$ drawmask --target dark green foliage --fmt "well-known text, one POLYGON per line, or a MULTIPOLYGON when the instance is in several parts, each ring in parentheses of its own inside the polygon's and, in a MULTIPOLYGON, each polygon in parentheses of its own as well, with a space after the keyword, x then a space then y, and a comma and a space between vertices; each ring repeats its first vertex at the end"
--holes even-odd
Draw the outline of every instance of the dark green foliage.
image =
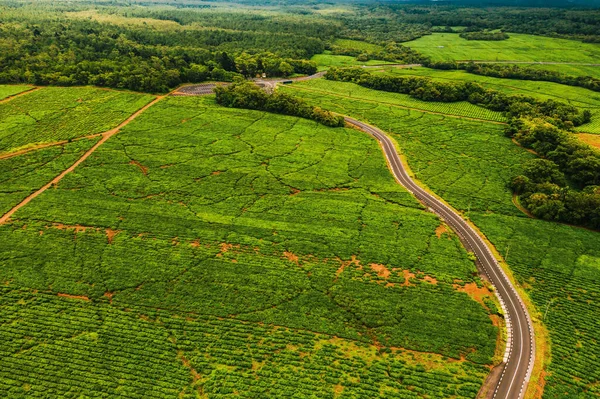
POLYGON ((337 116, 328 111, 324 110, 319 107, 314 107, 309 105, 301 99, 284 93, 268 93, 251 82, 238 81, 228 86, 222 86, 215 89, 217 101, 220 104, 229 107, 243 108, 256 110, 260 110, 301 117, 314 120, 324 125, 332 127, 337 127, 344 126, 344 120, 342 116, 337 116))
POLYGON ((492 110, 504 112, 510 117, 520 117, 524 116, 533 117, 542 116, 561 126, 578 126, 589 121, 582 111, 573 106, 552 100, 541 101, 534 98, 522 96, 510 96, 498 91, 485 88, 477 83, 469 82, 442 82, 423 77, 413 76, 395 76, 372 74, 360 68, 351 68, 345 69, 331 68, 325 76, 327 79, 339 81, 353 82, 368 88, 405 94, 409 94, 416 98, 427 101, 453 102, 466 101, 485 107, 492 110))
POLYGON ((461 64, 455 64, 455 68, 444 68, 442 63, 429 63, 428 67, 439 69, 464 69, 470 73, 501 78, 554 82, 571 86, 581 87, 595 91, 600 91, 600 79, 589 76, 571 76, 555 71, 531 68, 523 67, 516 65, 488 64, 477 64, 473 63, 461 64))
POLYGON ((522 204, 537 217, 596 228, 600 228, 600 153, 596 150, 580 141, 570 133, 539 121, 525 122, 512 122, 506 133, 524 146, 533 149, 546 159, 531 160, 523 170, 523 174, 512 179, 511 186, 514 192, 520 195, 522 204), (567 180, 573 184, 578 190, 568 187, 567 180))
POLYGON ((467 31, 460 33, 459 37, 469 40, 495 41, 499 41, 508 39, 509 35, 504 32, 497 32, 481 31, 478 30, 474 31, 467 31))

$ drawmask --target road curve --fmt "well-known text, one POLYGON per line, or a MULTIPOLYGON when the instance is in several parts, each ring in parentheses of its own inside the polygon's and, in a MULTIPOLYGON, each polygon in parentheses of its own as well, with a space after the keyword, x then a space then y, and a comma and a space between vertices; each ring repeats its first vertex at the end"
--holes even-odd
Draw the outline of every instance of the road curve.
POLYGON ((446 222, 458 235, 465 248, 476 255, 478 266, 487 276, 495 288, 495 292, 502 306, 505 315, 508 333, 507 345, 503 361, 503 369, 493 395, 493 399, 520 399, 524 396, 532 371, 535 354, 534 333, 530 317, 520 297, 485 242, 464 219, 448 206, 415 183, 405 170, 398 154, 390 138, 382 131, 372 126, 349 117, 344 117, 347 123, 354 126, 376 138, 381 145, 390 168, 397 181, 410 192, 422 203, 446 222))

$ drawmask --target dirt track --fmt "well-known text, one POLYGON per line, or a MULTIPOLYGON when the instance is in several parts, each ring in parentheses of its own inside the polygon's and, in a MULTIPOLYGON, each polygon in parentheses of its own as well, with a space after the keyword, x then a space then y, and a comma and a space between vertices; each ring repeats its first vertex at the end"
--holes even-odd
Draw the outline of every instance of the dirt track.
POLYGON ((6 223, 15 212, 52 186, 57 184, 66 175, 75 169, 80 164, 88 158, 96 149, 110 138, 116 134, 124 127, 149 108, 165 97, 166 96, 158 96, 152 101, 140 109, 115 128, 101 134, 102 138, 72 165, 61 173, 51 181, 27 197, 0 218, 0 225, 6 223))

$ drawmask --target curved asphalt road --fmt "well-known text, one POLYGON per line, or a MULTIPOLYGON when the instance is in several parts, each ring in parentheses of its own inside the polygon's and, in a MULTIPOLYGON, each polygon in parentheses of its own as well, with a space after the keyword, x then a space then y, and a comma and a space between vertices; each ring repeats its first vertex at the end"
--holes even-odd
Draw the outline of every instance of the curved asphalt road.
POLYGON ((493 399, 519 399, 523 397, 532 371, 535 349, 533 329, 529 315, 519 296, 483 239, 452 209, 416 184, 406 172, 391 140, 384 132, 374 127, 349 117, 345 117, 346 122, 357 127, 376 138, 380 143, 396 180, 432 211, 440 217, 457 233, 466 249, 475 254, 479 266, 486 274, 494 286, 496 294, 499 299, 505 314, 508 333, 508 340, 504 358, 502 374, 493 394, 493 399))

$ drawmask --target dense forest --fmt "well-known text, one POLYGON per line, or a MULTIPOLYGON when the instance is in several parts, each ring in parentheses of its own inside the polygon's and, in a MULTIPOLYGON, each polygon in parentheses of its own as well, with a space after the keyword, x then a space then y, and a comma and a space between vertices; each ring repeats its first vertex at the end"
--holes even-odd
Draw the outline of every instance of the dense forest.
MULTIPOLYGON (((309 59, 329 49, 333 55, 350 55, 364 61, 371 59, 410 64, 418 63, 441 68, 453 68, 452 63, 434 63, 416 51, 400 44, 440 29, 452 30, 451 26, 464 26, 463 36, 471 40, 500 40, 506 38, 506 32, 520 32, 571 37, 591 41, 599 41, 600 11, 569 9, 526 9, 498 8, 488 9, 411 5, 354 5, 345 12, 320 13, 320 5, 287 5, 276 12, 267 7, 225 7, 222 3, 168 2, 150 1, 154 7, 137 7, 125 2, 108 1, 40 2, 11 0, 0 4, 0 83, 26 83, 38 85, 94 85, 148 92, 166 92, 183 83, 195 83, 207 80, 231 81, 237 76, 252 77, 265 74, 269 77, 285 77, 293 75, 314 73, 318 67, 309 59), (335 41, 340 38, 363 40, 380 46, 380 50, 370 51, 338 45, 335 41), (170 4, 166 8, 157 3, 170 4)), ((590 88, 598 83, 538 71, 536 76, 546 80, 558 81, 590 88)), ((479 73, 496 73, 482 68, 479 73)), ((533 73, 527 70, 528 79, 532 79, 533 73)))
POLYGON ((525 167, 524 174, 514 177, 511 183, 512 190, 520 196, 521 203, 535 216, 543 219, 558 221, 600 229, 600 152, 581 142, 572 134, 542 120, 528 120, 514 119, 507 129, 507 135, 513 138, 522 145, 535 151, 543 158, 530 161, 525 167))
POLYGON ((238 80, 231 85, 218 87, 215 90, 217 103, 229 107, 241 108, 259 110, 300 117, 314 120, 324 125, 332 127, 337 127, 344 126, 344 118, 333 114, 326 110, 308 105, 304 100, 295 97, 284 93, 268 93, 256 85, 250 82, 242 80, 238 80))

